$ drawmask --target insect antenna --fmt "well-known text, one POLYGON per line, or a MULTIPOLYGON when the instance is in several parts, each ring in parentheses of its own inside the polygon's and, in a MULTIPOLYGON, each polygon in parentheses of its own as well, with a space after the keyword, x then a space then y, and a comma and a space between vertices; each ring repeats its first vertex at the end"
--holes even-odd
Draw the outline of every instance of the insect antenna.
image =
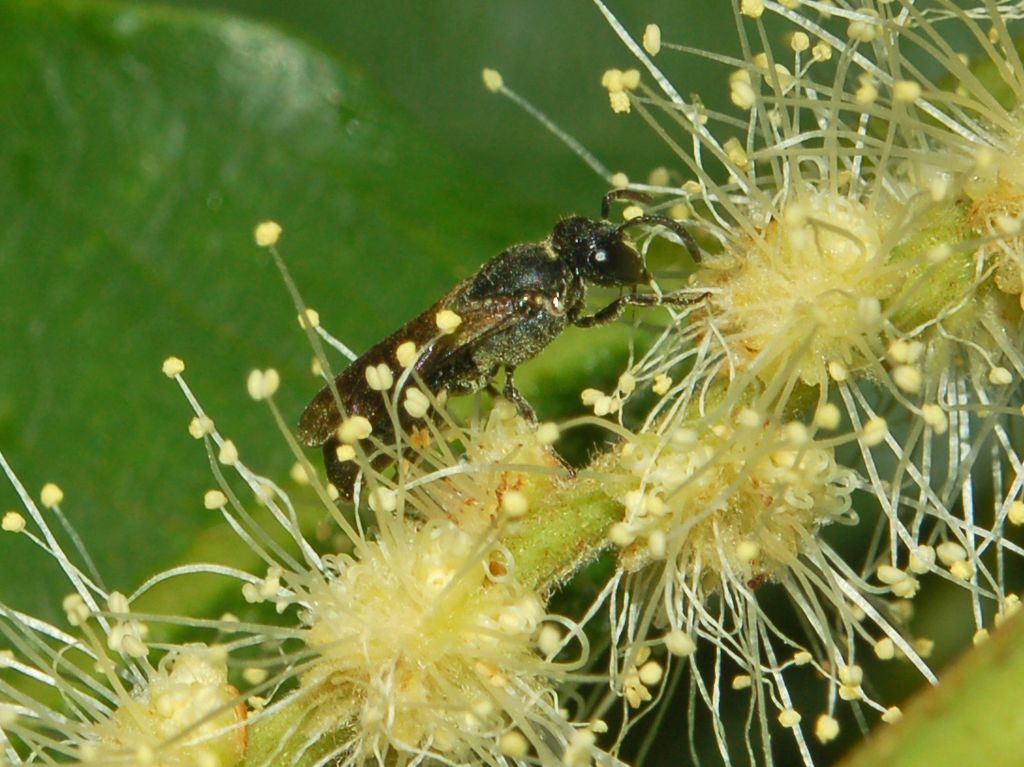
POLYGON ((620 233, 629 228, 640 225, 661 226, 670 230, 679 237, 691 256, 695 263, 701 263, 702 255, 699 247, 689 231, 679 222, 674 219, 665 216, 651 215, 641 215, 625 221, 616 228, 616 232, 620 233))
POLYGON ((612 203, 617 201, 626 200, 634 202, 649 203, 653 201, 653 196, 648 193, 626 188, 611 190, 602 197, 601 216, 604 220, 609 218, 612 203))

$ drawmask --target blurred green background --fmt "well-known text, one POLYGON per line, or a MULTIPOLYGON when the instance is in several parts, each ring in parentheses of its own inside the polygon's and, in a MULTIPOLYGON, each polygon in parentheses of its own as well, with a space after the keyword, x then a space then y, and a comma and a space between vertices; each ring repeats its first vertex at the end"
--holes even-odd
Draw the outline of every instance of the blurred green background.
MULTIPOLYGON (((284 290, 267 256, 252 245, 253 223, 273 217, 285 227, 283 250, 307 301, 320 310, 325 324, 358 351, 379 339, 510 242, 540 239, 565 212, 596 213, 606 185, 563 145, 508 101, 484 90, 479 71, 491 65, 613 168, 640 179, 667 156, 635 116, 613 116, 599 82, 604 68, 632 66, 631 58, 592 4, 585 2, 232 2, 169 6, 4 0, 0 32, 0 203, 5 221, 0 253, 0 445, 33 495, 48 480, 65 488, 67 510, 111 583, 127 590, 156 567, 188 558, 203 530, 224 531, 201 507, 202 492, 212 484, 203 449, 184 432, 191 413, 174 385, 160 374, 160 362, 172 352, 186 359, 188 378, 215 420, 257 470, 281 477, 291 461, 265 410, 246 399, 243 380, 251 367, 278 366, 285 381, 279 403, 293 419, 318 386, 308 373, 310 354, 284 290)), ((615 9, 637 36, 652 19, 663 22, 666 40, 705 45, 735 36, 730 16, 701 3, 654 2, 615 9)), ((42 575, 26 541, 0 537, 0 589, 18 605, 54 605, 52 581, 42 575)), ((670 55, 681 88, 726 97, 722 73, 670 55)), ((0 510, 19 505, 6 483, 0 483, 0 510)))

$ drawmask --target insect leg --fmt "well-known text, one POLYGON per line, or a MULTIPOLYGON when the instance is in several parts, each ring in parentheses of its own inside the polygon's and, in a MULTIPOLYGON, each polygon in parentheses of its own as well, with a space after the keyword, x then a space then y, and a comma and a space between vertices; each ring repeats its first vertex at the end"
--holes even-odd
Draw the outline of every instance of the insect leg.
POLYGON ((579 317, 573 320, 573 325, 586 328, 608 323, 618 318, 628 306, 648 307, 665 305, 680 306, 691 305, 703 301, 709 294, 695 295, 679 291, 661 295, 649 294, 625 294, 594 314, 589 316, 579 317))
POLYGON ((573 320, 573 324, 579 327, 586 328, 592 327, 608 323, 618 318, 629 304, 624 296, 617 299, 593 315, 578 317, 573 320))
POLYGON ((631 305, 648 306, 666 305, 677 306, 685 306, 697 304, 707 299, 712 293, 706 292, 696 295, 692 293, 680 290, 662 294, 660 297, 647 295, 624 296, 631 305), (654 298, 658 300, 651 302, 645 301, 634 303, 633 298, 638 299, 654 298))
POLYGON ((527 421, 531 423, 536 423, 537 419, 535 411, 515 385, 513 376, 515 367, 505 367, 506 376, 504 386, 502 392, 503 396, 510 402, 515 405, 521 416, 527 421))

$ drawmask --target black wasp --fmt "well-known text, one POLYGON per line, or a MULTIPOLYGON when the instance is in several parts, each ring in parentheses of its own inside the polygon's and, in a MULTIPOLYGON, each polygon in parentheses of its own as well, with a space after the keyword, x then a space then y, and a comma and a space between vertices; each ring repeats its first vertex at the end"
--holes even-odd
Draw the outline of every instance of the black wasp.
MULTIPOLYGON (((309 403, 299 421, 297 436, 308 447, 322 447, 328 476, 343 497, 351 500, 360 464, 337 457, 338 431, 344 416, 364 416, 372 426, 372 436, 385 445, 394 439, 394 425, 383 399, 391 394, 370 389, 365 370, 383 363, 396 370, 396 349, 405 342, 415 342, 418 353, 413 368, 418 384, 409 376, 406 386, 421 386, 436 395, 460 396, 488 387, 501 367, 506 373, 502 393, 526 417, 535 421, 533 410, 515 386, 513 374, 517 366, 536 355, 569 326, 590 327, 615 320, 627 307, 690 303, 686 296, 626 293, 592 315, 584 315, 588 284, 634 288, 652 281, 642 257, 625 232, 638 225, 659 225, 674 231, 697 262, 701 254, 691 235, 673 219, 645 214, 615 225, 607 221, 611 202, 631 195, 615 190, 604 197, 601 220, 575 216, 561 219, 545 241, 512 245, 483 265, 475 274, 459 283, 435 304, 355 360, 309 403), (462 321, 452 333, 440 335, 435 318, 443 309, 456 313, 462 321)), ((400 405, 397 420, 406 432, 415 421, 400 405)), ((392 460, 382 453, 371 459, 379 469, 392 460)))

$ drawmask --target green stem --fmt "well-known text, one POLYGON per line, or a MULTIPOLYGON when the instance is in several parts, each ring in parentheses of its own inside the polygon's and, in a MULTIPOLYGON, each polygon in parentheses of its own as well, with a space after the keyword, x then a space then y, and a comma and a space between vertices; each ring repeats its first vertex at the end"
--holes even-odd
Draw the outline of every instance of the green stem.
POLYGON ((568 498, 559 498, 559 503, 544 508, 542 513, 530 514, 515 527, 504 542, 515 558, 517 579, 529 588, 543 592, 549 591, 582 565, 594 558, 607 543, 607 534, 611 525, 622 518, 623 507, 604 493, 591 487, 582 492, 570 490, 568 498))
MULTIPOLYGON (((265 716, 249 727, 249 739, 243 760, 235 767, 268 767, 272 765, 288 765, 292 767, 309 767, 321 761, 342 745, 351 741, 351 727, 332 728, 318 725, 315 721, 319 707, 317 696, 308 694, 277 709, 272 716, 265 716)), ((341 690, 336 695, 344 695, 341 690)))

